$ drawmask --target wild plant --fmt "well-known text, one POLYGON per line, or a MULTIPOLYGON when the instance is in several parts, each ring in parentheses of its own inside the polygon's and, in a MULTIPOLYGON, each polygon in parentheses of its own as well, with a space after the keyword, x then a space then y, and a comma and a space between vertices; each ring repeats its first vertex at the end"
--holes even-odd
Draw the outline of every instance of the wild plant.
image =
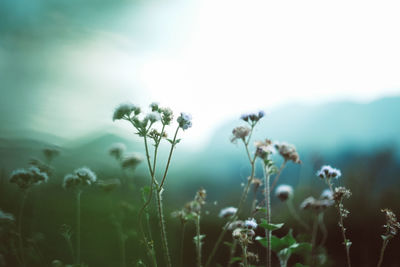
MULTIPOLYGON (((142 156, 136 153, 126 153, 126 146, 122 143, 114 143, 109 149, 109 155, 115 158, 121 169, 122 173, 122 177, 126 177, 126 172, 128 171, 133 172, 136 168, 143 160, 142 156)), ((122 183, 127 184, 126 183, 125 179, 122 179, 122 183)))
POLYGON ((25 246, 23 240, 22 223, 23 219, 23 215, 26 199, 29 192, 32 187, 48 181, 48 176, 46 173, 42 172, 36 167, 31 167, 27 169, 19 169, 15 170, 11 173, 10 182, 14 183, 18 186, 22 193, 21 203, 20 206, 18 218, 18 228, 17 228, 19 240, 19 252, 17 255, 17 259, 20 265, 24 267, 27 263, 25 256, 25 246))
POLYGON ((381 267, 383 262, 384 254, 386 248, 390 240, 397 234, 400 229, 400 224, 397 220, 397 218, 395 214, 389 209, 382 209, 381 211, 386 214, 385 215, 386 219, 386 224, 382 226, 386 229, 385 234, 381 235, 383 242, 377 267, 381 267))
POLYGON ((139 224, 141 229, 143 241, 146 247, 148 255, 154 266, 157 266, 154 249, 152 244, 152 240, 149 240, 150 233, 146 234, 142 224, 142 219, 143 213, 147 213, 147 207, 151 203, 154 193, 156 197, 157 211, 158 215, 164 258, 167 266, 172 266, 167 239, 165 221, 163 211, 162 195, 164 190, 164 186, 172 156, 174 149, 181 140, 177 138, 179 129, 185 130, 192 127, 191 116, 185 113, 181 113, 177 120, 177 126, 172 140, 167 138, 166 128, 171 125, 173 118, 173 113, 171 109, 160 107, 158 103, 152 103, 150 106, 151 112, 142 115, 141 109, 133 104, 122 104, 115 109, 113 116, 113 120, 124 120, 129 122, 136 130, 136 134, 143 139, 145 149, 148 168, 150 175, 150 180, 149 191, 147 199, 139 212, 139 224), (161 180, 156 178, 157 174, 156 170, 157 164, 157 159, 159 147, 162 140, 167 140, 170 144, 170 150, 165 168, 163 172, 161 180), (149 139, 153 141, 154 150, 151 157, 148 141, 149 139), (155 127, 160 123, 159 127, 155 127))
POLYGON ((46 148, 42 150, 42 151, 44 158, 44 162, 40 159, 36 158, 31 158, 29 162, 31 166, 37 167, 40 171, 45 173, 50 177, 51 177, 54 171, 54 169, 52 165, 54 158, 55 158, 60 155, 60 150, 59 150, 55 148, 46 148))
POLYGON ((86 167, 82 167, 77 169, 72 173, 68 174, 64 177, 63 186, 66 189, 71 190, 75 193, 76 199, 76 242, 75 263, 80 266, 81 263, 81 237, 80 233, 81 227, 81 195, 85 187, 93 185, 96 182, 97 178, 96 174, 90 169, 86 167))

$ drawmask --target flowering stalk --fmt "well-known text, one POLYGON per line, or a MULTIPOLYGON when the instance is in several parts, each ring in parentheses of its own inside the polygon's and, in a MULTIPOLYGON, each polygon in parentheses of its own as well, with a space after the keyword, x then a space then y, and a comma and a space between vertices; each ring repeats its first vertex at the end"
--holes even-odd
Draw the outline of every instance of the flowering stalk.
POLYGON ((242 249, 243 257, 242 255, 243 263, 243 267, 248 267, 247 252, 247 246, 246 244, 242 244, 242 249))
MULTIPOLYGON (((267 223, 271 225, 271 214, 270 193, 270 181, 269 168, 264 162, 264 178, 265 186, 266 212, 267 223)), ((267 267, 271 267, 272 265, 271 266, 272 258, 271 260, 272 255, 271 250, 271 231, 267 229, 265 229, 265 233, 267 238, 267 267)))
POLYGON ((27 191, 25 190, 23 190, 23 196, 22 196, 20 208, 19 213, 18 231, 19 235, 19 242, 20 256, 21 264, 23 267, 26 266, 25 256, 24 249, 23 239, 22 234, 22 224, 23 212, 27 195, 27 191))
MULTIPOLYGON (((377 265, 377 267, 381 267, 384 257, 384 252, 389 242, 389 239, 383 239, 383 241, 382 248, 381 248, 379 261, 377 265)), ((389 230, 387 230, 386 235, 388 234, 389 230)))
POLYGON ((231 261, 234 256, 236 249, 237 245, 237 241, 236 238, 233 242, 232 246, 231 247, 229 260, 228 265, 228 267, 231 267, 232 263, 231 261))
POLYGON ((397 220, 397 218, 395 214, 389 209, 382 209, 381 211, 385 213, 386 217, 386 224, 382 227, 386 228, 386 230, 385 234, 381 236, 383 240, 379 261, 377 267, 379 267, 382 265, 384 254, 385 249, 391 239, 397 234, 400 229, 400 224, 397 220))
POLYGON ((222 230, 222 231, 217 240, 210 254, 206 263, 205 267, 207 267, 210 265, 213 258, 225 234, 228 229, 228 227, 231 223, 237 219, 238 215, 239 214, 246 199, 253 180, 255 176, 255 170, 256 154, 252 157, 249 150, 249 144, 251 137, 253 131, 255 126, 255 123, 251 125, 251 128, 248 134, 248 138, 246 139, 242 139, 245 147, 246 153, 250 163, 251 167, 251 174, 249 178, 246 186, 243 192, 236 212, 225 225, 222 230))

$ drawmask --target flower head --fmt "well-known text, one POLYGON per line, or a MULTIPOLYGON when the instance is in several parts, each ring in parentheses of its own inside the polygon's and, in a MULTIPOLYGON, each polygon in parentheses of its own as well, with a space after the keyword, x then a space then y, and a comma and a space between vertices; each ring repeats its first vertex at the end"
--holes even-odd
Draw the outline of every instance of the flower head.
POLYGON ((117 187, 121 185, 121 181, 118 179, 110 179, 106 180, 98 180, 96 183, 96 185, 104 191, 106 192, 110 192, 117 188, 117 187))
POLYGON ((331 200, 333 199, 333 194, 331 190, 329 189, 325 189, 321 194, 320 198, 322 199, 331 200))
POLYGON ((257 141, 253 144, 256 146, 256 152, 257 156, 263 159, 267 159, 269 155, 275 153, 275 149, 273 145, 271 140, 267 139, 263 142, 261 141, 257 141))
POLYGON ((145 120, 147 120, 151 122, 151 123, 155 123, 157 121, 161 120, 161 118, 160 113, 153 111, 155 112, 148 113, 145 118, 145 120))
POLYGON ((289 185, 279 185, 276 189, 275 194, 280 200, 284 202, 293 196, 293 187, 289 185))
POLYGON ((336 187, 334 190, 333 194, 333 198, 336 203, 338 203, 342 201, 343 199, 348 198, 346 199, 350 198, 351 194, 351 191, 348 189, 344 187, 336 187))
POLYGON ((260 111, 257 113, 251 113, 240 115, 242 116, 240 118, 244 121, 251 123, 255 123, 259 121, 259 120, 265 116, 265 112, 264 111, 260 111))
POLYGON ((191 123, 192 118, 190 114, 184 113, 182 112, 180 116, 177 119, 177 123, 178 121, 179 127, 180 127, 184 130, 188 129, 188 128, 192 127, 192 121, 191 123))
POLYGON ((244 221, 244 226, 248 228, 249 229, 256 229, 258 225, 255 219, 253 218, 250 219, 249 217, 249 219, 244 221))
POLYGON ((58 149, 54 148, 44 148, 46 149, 42 149, 44 150, 42 151, 44 155, 48 161, 52 161, 54 158, 60 154, 60 151, 58 149))
POLYGON ((298 152, 296 150, 295 146, 287 143, 276 143, 275 146, 279 153, 284 159, 286 161, 290 161, 290 160, 296 163, 300 164, 301 162, 298 152))
POLYGON ((341 176, 341 172, 339 169, 333 168, 332 167, 328 165, 323 165, 320 170, 315 174, 322 179, 327 178, 327 179, 334 178, 338 178, 341 176))
POLYGON ((134 153, 133 154, 125 156, 122 160, 121 165, 124 168, 136 168, 137 165, 143 161, 142 157, 138 154, 134 153))
POLYGON ((48 178, 48 175, 44 172, 40 171, 40 169, 34 166, 27 169, 21 169, 15 170, 11 173, 10 182, 13 183, 17 184, 21 189, 26 189, 33 185, 35 185, 39 184, 43 182, 47 182, 48 178))
POLYGON ((249 134, 251 130, 249 127, 245 126, 239 126, 235 128, 234 128, 232 132, 233 136, 231 138, 231 142, 236 142, 237 139, 241 139, 241 140, 245 141, 245 139, 249 134))
POLYGON ((240 228, 244 227, 244 222, 240 220, 235 220, 237 221, 234 221, 227 226, 227 229, 231 231, 235 230, 236 228, 240 228))
POLYGON ((130 117, 133 111, 134 115, 138 115, 140 112, 140 108, 130 103, 125 103, 127 104, 120 104, 115 110, 113 114, 113 121, 123 119, 130 118, 130 117))
POLYGON ((233 207, 227 207, 223 209, 222 209, 219 214, 220 219, 221 218, 225 218, 230 217, 236 214, 237 210, 237 208, 233 207))
POLYGON ((160 108, 159 110, 162 116, 161 115, 161 120, 163 124, 168 125, 170 124, 173 118, 173 111, 169 108, 160 108))
POLYGON ((335 201, 331 200, 321 199, 316 199, 312 196, 307 198, 301 203, 300 208, 304 210, 308 210, 306 209, 312 210, 318 212, 320 212, 333 205, 335 201))
POLYGON ((156 111, 160 110, 159 109, 159 103, 155 102, 154 102, 149 105, 149 106, 153 112, 156 111))
POLYGON ((126 148, 125 144, 121 143, 115 143, 110 147, 109 152, 109 154, 114 157, 118 160, 120 160, 122 157, 126 149, 126 148))
POLYGON ((96 182, 97 178, 96 174, 93 171, 86 167, 82 167, 77 169, 71 174, 68 174, 64 177, 63 186, 66 189, 75 189, 79 187, 84 186, 91 185, 96 182))

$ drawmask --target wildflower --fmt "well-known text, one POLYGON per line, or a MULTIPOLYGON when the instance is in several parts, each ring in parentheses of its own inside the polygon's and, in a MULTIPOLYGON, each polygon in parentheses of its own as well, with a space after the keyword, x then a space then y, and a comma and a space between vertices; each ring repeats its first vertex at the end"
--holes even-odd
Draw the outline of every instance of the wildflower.
POLYGON ((43 153, 48 161, 52 161, 52 159, 60 154, 60 151, 58 149, 54 148, 45 148, 44 150, 43 148, 43 153))
POLYGON ((244 227, 244 222, 240 220, 235 220, 237 221, 234 221, 227 226, 227 229, 231 231, 235 230, 236 228, 240 228, 244 227))
POLYGON ((111 179, 107 180, 98 180, 96 183, 96 185, 104 191, 106 192, 110 192, 117 188, 117 187, 121 185, 121 183, 119 179, 111 179))
POLYGON ((126 149, 126 148, 125 144, 121 143, 115 143, 110 147, 109 152, 109 154, 114 157, 118 160, 120 160, 122 157, 126 149))
POLYGON ((318 200, 311 196, 307 198, 301 203, 300 208, 304 210, 308 209, 313 210, 319 212, 333 205, 333 200, 320 199, 318 200))
POLYGON ((327 179, 334 178, 338 178, 341 176, 341 172, 339 169, 333 168, 332 167, 328 165, 323 165, 320 170, 315 174, 322 179, 327 178, 327 179))
POLYGON ((231 139, 231 142, 235 142, 237 139, 241 139, 241 140, 245 141, 245 139, 249 134, 251 130, 249 127, 245 126, 239 126, 235 128, 234 128, 232 132, 233 135, 231 139))
POLYGON ((266 115, 265 114, 263 111, 259 111, 256 115, 256 113, 252 113, 246 114, 241 115, 241 119, 247 122, 249 122, 253 123, 257 122, 266 115))
POLYGON ((289 185, 279 185, 276 190, 275 193, 276 196, 283 202, 287 200, 293 196, 293 188, 289 185))
POLYGON ((263 159, 266 159, 269 155, 274 153, 275 151, 275 150, 272 144, 272 141, 268 139, 267 138, 264 142, 260 141, 256 141, 254 144, 256 147, 256 152, 257 156, 263 159))
POLYGON ((180 116, 177 119, 177 123, 178 121, 179 127, 181 127, 184 131, 192 126, 192 121, 191 123, 192 118, 190 114, 184 113, 182 112, 180 116))
POLYGON ((237 210, 237 208, 233 207, 228 207, 223 209, 222 209, 219 214, 220 219, 221 218, 225 218, 230 217, 236 214, 237 210))
POLYGON ((152 112, 160 110, 159 109, 159 103, 155 102, 152 103, 148 106, 151 108, 152 112))
POLYGON ((333 198, 337 204, 338 203, 340 202, 345 198, 350 198, 351 194, 351 191, 344 187, 336 187, 333 194, 333 198))
POLYGON ((84 186, 93 184, 97 179, 96 175, 93 171, 86 167, 82 167, 75 170, 72 174, 68 174, 64 177, 63 186, 66 189, 74 189, 78 187, 79 186, 84 186))
POLYGON ((298 152, 296 150, 295 146, 290 144, 284 143, 276 143, 275 146, 279 153, 284 159, 286 161, 292 161, 295 163, 300 164, 301 162, 298 152))
POLYGON ((255 219, 253 218, 251 219, 249 219, 244 222, 244 226, 250 229, 256 229, 258 225, 255 219))
POLYGON ((322 199, 331 200, 333 199, 333 194, 331 190, 329 189, 325 189, 321 194, 320 198, 322 199))
POLYGON ((307 198, 301 203, 300 208, 304 210, 306 209, 310 209, 314 204, 316 200, 314 197, 311 196, 307 198))
POLYGON ((252 239, 254 238, 255 234, 254 230, 250 229, 248 229, 236 228, 232 233, 232 237, 237 240, 239 240, 240 243, 244 245, 248 245, 248 244, 252 243, 252 239))
POLYGON ((142 162, 143 159, 142 158, 139 154, 133 153, 133 154, 125 156, 122 160, 121 164, 123 168, 135 168, 138 164, 142 162))
POLYGON ((29 160, 29 164, 33 166, 38 168, 40 171, 49 175, 51 175, 53 171, 53 167, 52 167, 49 165, 40 160, 40 159, 33 158, 29 160))
POLYGON ((48 175, 44 172, 40 171, 40 169, 36 167, 31 167, 27 169, 22 169, 14 170, 11 174, 10 182, 17 184, 21 189, 26 189, 33 185, 35 185, 39 184, 43 182, 47 182, 48 178, 48 175))
POLYGON ((151 122, 151 123, 155 123, 157 121, 161 120, 161 117, 159 113, 157 112, 150 112, 152 113, 148 113, 145 118, 145 120, 147 120, 151 122))
POLYGON ((205 205, 206 194, 206 190, 202 188, 201 188, 197 191, 194 201, 198 202, 201 205, 205 205))
POLYGON ((13 215, 9 213, 3 212, 0 208, 0 221, 13 221, 15 220, 13 215))
POLYGON ((159 111, 161 112, 162 116, 161 115, 161 120, 163 124, 168 125, 170 124, 173 118, 173 113, 171 109, 169 108, 160 108, 159 111))
POLYGON ((400 224, 397 220, 397 218, 395 214, 389 209, 382 209, 381 212, 385 213, 386 219, 386 223, 383 227, 387 229, 388 234, 392 237, 396 235, 400 229, 400 224))
POLYGON ((128 103, 126 104, 120 104, 115 110, 113 116, 113 121, 123 119, 129 119, 132 113, 133 112, 135 116, 139 114, 140 112, 140 108, 132 104, 128 103))

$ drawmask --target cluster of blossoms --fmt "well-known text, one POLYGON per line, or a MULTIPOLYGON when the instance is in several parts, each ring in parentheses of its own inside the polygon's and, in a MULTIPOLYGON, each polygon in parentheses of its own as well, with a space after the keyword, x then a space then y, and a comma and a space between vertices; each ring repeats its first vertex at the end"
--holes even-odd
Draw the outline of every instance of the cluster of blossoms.
POLYGON ((275 147, 278 151, 281 156, 283 157, 285 161, 292 161, 295 163, 300 164, 301 162, 300 157, 294 145, 286 143, 274 143, 275 147))
POLYGON ((222 218, 227 218, 232 216, 236 214, 237 210, 237 208, 233 207, 227 207, 223 209, 222 209, 219 214, 219 217, 222 218))
POLYGON ((197 191, 193 201, 186 203, 183 209, 173 212, 172 215, 174 217, 178 217, 181 221, 182 223, 186 223, 188 220, 197 218, 201 213, 201 209, 205 204, 206 194, 206 190, 202 188, 197 191))
POLYGON ((385 212, 386 220, 386 224, 382 227, 386 228, 388 235, 390 235, 386 237, 392 237, 396 235, 400 229, 400 224, 397 220, 397 218, 395 214, 389 209, 383 209, 381 210, 384 214, 385 212))
POLYGON ((255 236, 255 231, 254 231, 258 226, 254 218, 253 219, 249 219, 244 221, 240 226, 237 223, 238 227, 237 228, 233 230, 232 235, 233 238, 237 240, 243 245, 248 246, 246 245, 251 244, 255 236))
POLYGON ((43 153, 47 161, 50 162, 61 153, 60 152, 58 149, 54 148, 45 148, 44 150, 43 148, 43 153))
POLYGON ((285 184, 281 185, 280 185, 276 188, 275 193, 276 197, 277 197, 283 202, 287 200, 293 196, 293 187, 289 185, 283 185, 285 184))
POLYGON ((127 155, 122 158, 121 165, 124 168, 129 168, 133 169, 137 167, 137 165, 143 161, 143 160, 142 156, 136 153, 131 153, 133 154, 127 155))
POLYGON ((47 182, 48 178, 48 175, 44 172, 42 172, 39 168, 35 167, 31 167, 27 169, 22 169, 14 170, 11 174, 10 182, 13 183, 17 184, 21 189, 27 189, 31 187, 32 185, 36 185, 45 182, 47 182))
MULTIPOLYGON (((139 135, 144 136, 149 134, 147 128, 150 122, 151 125, 160 120, 163 125, 170 125, 173 119, 173 111, 169 108, 164 108, 160 107, 158 103, 153 103, 149 105, 151 112, 145 115, 143 119, 140 119, 139 116, 141 113, 141 108, 131 104, 122 104, 117 107, 114 112, 113 116, 113 120, 125 120, 130 121, 137 130, 139 135)), ((181 113, 177 120, 179 127, 185 130, 192 126, 192 119, 190 115, 186 113, 181 113)), ((153 131, 152 133, 153 137, 157 135, 165 137, 165 133, 158 133, 153 131)))
POLYGON ((334 204, 333 200, 329 199, 315 199, 315 198, 311 196, 307 198, 301 203, 300 208, 304 210, 312 210, 318 212, 320 212, 326 209, 334 204))
POLYGON ((250 134, 251 130, 249 127, 245 126, 239 126, 235 128, 234 128, 232 132, 233 136, 231 138, 231 142, 234 143, 238 140, 242 140, 245 141, 245 138, 250 134))
POLYGON ((341 171, 338 169, 332 167, 328 165, 323 165, 319 171, 318 171, 316 175, 322 179, 339 178, 341 175, 341 171))
POLYGON ((68 174, 64 177, 63 186, 66 189, 77 189, 81 187, 82 186, 86 186, 91 185, 96 182, 97 178, 96 174, 93 171, 86 167, 82 167, 77 169, 71 174, 68 174))
POLYGON ((346 198, 346 199, 350 198, 351 194, 351 191, 348 189, 344 187, 336 187, 334 190, 333 195, 333 199, 336 203, 340 203, 341 202, 346 198))
POLYGON ((126 150, 126 148, 125 144, 121 143, 114 143, 109 149, 109 151, 108 151, 111 156, 117 158, 115 159, 120 160, 123 156, 126 150))
POLYGON ((253 113, 243 114, 241 117, 242 120, 247 122, 251 124, 258 122, 259 120, 265 116, 265 112, 264 111, 260 111, 257 113, 253 113))
POLYGON ((267 159, 269 155, 273 154, 276 151, 274 147, 273 143, 270 139, 266 139, 264 142, 260 141, 256 141, 254 144, 256 148, 256 155, 262 159, 267 159))

